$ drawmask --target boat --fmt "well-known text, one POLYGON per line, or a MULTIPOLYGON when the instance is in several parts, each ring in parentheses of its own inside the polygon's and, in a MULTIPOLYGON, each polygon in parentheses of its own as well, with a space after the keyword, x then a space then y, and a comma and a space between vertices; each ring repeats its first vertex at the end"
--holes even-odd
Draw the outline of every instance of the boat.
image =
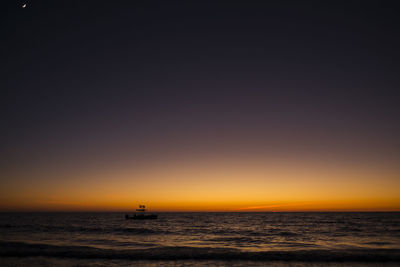
POLYGON ((137 213, 134 213, 133 216, 128 215, 130 214, 125 214, 125 218, 128 220, 129 219, 139 220, 156 219, 158 218, 158 215, 156 214, 146 214, 146 209, 145 205, 139 205, 139 208, 137 209, 136 210, 137 213))

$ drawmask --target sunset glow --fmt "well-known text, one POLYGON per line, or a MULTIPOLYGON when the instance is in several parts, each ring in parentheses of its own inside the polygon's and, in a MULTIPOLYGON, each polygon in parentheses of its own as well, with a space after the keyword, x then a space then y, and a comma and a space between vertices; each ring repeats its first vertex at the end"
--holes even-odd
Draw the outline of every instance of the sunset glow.
POLYGON ((400 16, 395 1, 167 1, 163 0, 95 1, 1 1, 0 46, 1 129, 0 134, 0 266, 50 266, 234 266, 319 267, 400 266, 400 16))
POLYGON ((9 14, 4 20, 1 87, 5 92, 3 97, 4 119, 0 142, 0 211, 131 211, 141 203, 156 211, 400 211, 400 146, 398 56, 399 41, 396 24, 397 14, 382 6, 378 17, 375 5, 366 4, 363 12, 356 3, 355 13, 343 3, 316 7, 295 1, 291 4, 217 4, 175 4, 138 1, 97 2, 93 4, 68 1, 51 5, 33 1, 10 5, 9 14))
POLYGON ((307 211, 362 210, 375 211, 399 210, 400 206, 398 169, 383 169, 378 166, 362 167, 343 165, 338 169, 337 165, 296 161, 292 162, 262 161, 257 160, 220 162, 214 160, 210 161, 193 162, 147 165, 135 168, 123 167, 118 169, 86 170, 80 172, 54 173, 42 171, 38 173, 20 174, 20 179, 10 180, 6 188, 2 187, 2 196, 1 209, 6 210, 80 210, 117 211, 132 210, 140 203, 146 203, 152 210, 161 211, 307 211), (30 180, 32 176, 37 178, 30 180), (22 175, 27 176, 21 179, 22 175))

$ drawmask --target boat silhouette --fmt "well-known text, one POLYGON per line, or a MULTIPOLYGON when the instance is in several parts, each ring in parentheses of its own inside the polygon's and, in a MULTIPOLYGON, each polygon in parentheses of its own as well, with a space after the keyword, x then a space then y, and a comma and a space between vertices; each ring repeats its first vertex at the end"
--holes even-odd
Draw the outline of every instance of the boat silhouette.
POLYGON ((140 220, 153 219, 157 219, 158 217, 158 215, 156 214, 146 214, 146 209, 145 205, 139 205, 139 207, 140 208, 136 209, 136 213, 134 213, 131 217, 129 214, 125 214, 125 218, 128 220, 129 219, 140 220))

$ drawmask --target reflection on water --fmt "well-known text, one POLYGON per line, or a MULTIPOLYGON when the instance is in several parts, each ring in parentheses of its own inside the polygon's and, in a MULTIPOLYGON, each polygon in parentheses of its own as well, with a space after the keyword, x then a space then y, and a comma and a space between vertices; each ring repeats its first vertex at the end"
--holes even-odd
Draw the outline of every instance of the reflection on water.
POLYGON ((42 243, 57 245, 84 245, 102 248, 111 248, 120 247, 133 249, 149 247, 168 246, 214 247, 232 248, 251 251, 265 251, 276 250, 362 248, 400 248, 400 213, 161 213, 158 220, 148 221, 125 220, 123 214, 113 213, 4 213, 0 215, 0 241, 16 241, 42 243))
POLYGON ((382 262, 400 262, 400 213, 159 213, 159 220, 125 220, 123 213, 1 213, 0 221, 0 265, 44 265, 37 262, 41 259, 48 265, 52 265, 51 261, 58 261, 55 265, 83 264, 74 262, 92 259, 83 265, 90 265, 97 261, 97 266, 130 265, 130 260, 156 260, 154 261, 142 261, 140 265, 153 266, 162 263, 168 265, 197 265, 207 262, 214 265, 231 266, 233 259, 236 266, 247 266, 248 260, 256 261, 252 266, 267 260, 270 266, 312 266, 322 261, 324 266, 334 266, 337 261, 352 262, 352 266, 357 266, 358 262, 379 262, 380 267, 382 262), (62 255, 62 259, 54 259, 62 255))

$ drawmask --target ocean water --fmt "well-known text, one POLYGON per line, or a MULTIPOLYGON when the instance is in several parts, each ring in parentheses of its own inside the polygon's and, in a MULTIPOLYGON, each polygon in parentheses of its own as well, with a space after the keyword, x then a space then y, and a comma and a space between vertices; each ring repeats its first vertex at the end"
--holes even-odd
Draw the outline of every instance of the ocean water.
POLYGON ((0 266, 194 266, 358 266, 400 266, 400 213, 391 213, 159 213, 159 220, 126 220, 123 213, 0 213, 0 266))

